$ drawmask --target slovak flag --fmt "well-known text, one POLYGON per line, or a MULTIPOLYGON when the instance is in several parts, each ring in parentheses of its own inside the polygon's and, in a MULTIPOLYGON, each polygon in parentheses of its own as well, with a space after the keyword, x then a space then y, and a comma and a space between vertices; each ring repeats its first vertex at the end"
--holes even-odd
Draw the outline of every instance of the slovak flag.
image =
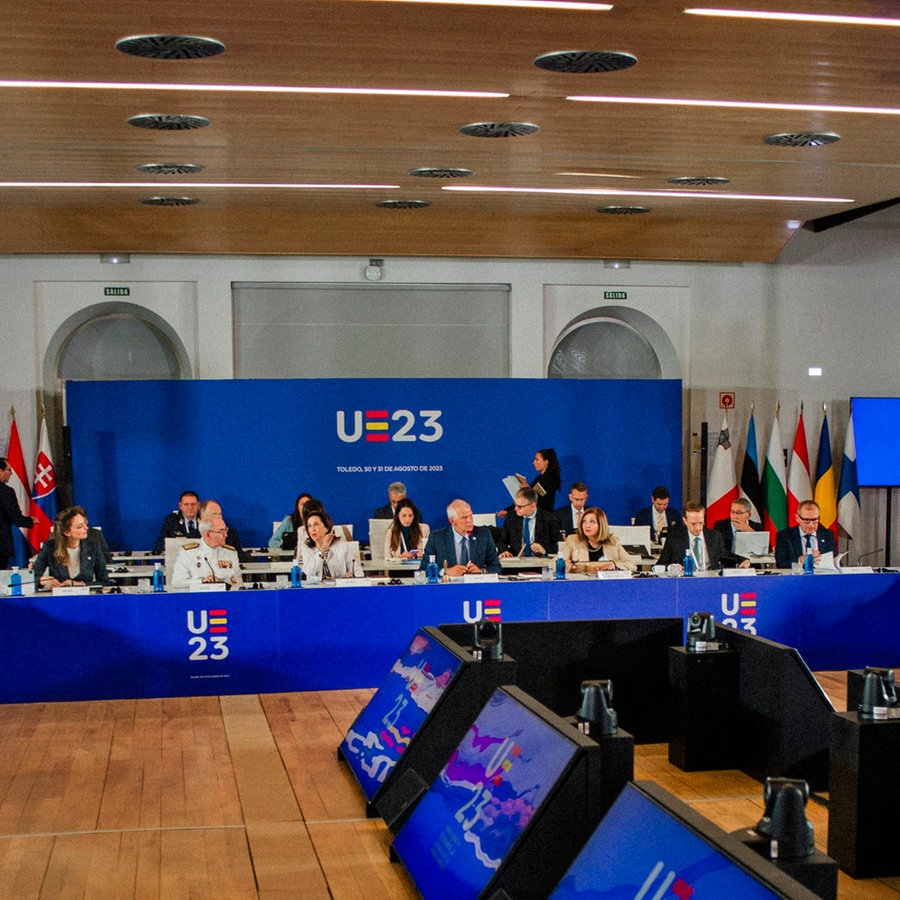
POLYGON ((50 537, 53 521, 58 511, 57 480, 51 454, 45 418, 41 425, 39 448, 34 471, 32 497, 29 514, 39 522, 29 531, 29 541, 36 550, 40 549, 44 541, 50 537))

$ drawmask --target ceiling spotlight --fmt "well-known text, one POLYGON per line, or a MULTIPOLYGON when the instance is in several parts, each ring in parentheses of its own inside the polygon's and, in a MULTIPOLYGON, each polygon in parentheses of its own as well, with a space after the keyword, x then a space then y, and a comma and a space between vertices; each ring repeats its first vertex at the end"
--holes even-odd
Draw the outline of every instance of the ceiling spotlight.
POLYGON ((598 213, 613 215, 632 215, 650 213, 650 208, 639 206, 622 206, 612 205, 596 208, 598 213))
POLYGON ((105 253, 100 255, 100 262, 103 264, 126 264, 130 263, 130 254, 126 253, 105 253))
POLYGON ((424 167, 412 169, 407 173, 411 176, 429 178, 435 178, 446 179, 470 176, 474 174, 472 170, 461 168, 424 167))
POLYGON ((116 42, 116 49, 126 54, 143 58, 159 60, 183 60, 205 58, 220 54, 226 49, 224 44, 211 38, 183 35, 155 34, 157 35, 142 35, 123 38, 116 42))
POLYGON ((194 205, 199 203, 198 199, 190 197, 160 196, 153 196, 141 200, 142 204, 153 206, 168 207, 177 207, 194 205))
POLYGON ((127 121, 131 126, 152 130, 191 130, 206 127, 212 124, 211 120, 201 116, 178 114, 141 114, 130 117, 127 121))
POLYGON ((622 269, 629 269, 631 266, 631 261, 627 259, 611 259, 607 260, 604 260, 603 264, 604 268, 617 270, 622 269))
POLYGON ((204 171, 204 166, 199 164, 177 163, 152 163, 135 166, 135 171, 145 174, 164 175, 176 175, 195 174, 204 171))
POLYGON ((394 200, 387 200, 377 201, 374 205, 377 207, 387 209, 420 209, 428 207, 431 205, 429 201, 419 200, 411 200, 398 199, 394 200))
POLYGON ((682 186, 713 186, 730 183, 730 179, 725 177, 711 176, 682 176, 667 178, 667 183, 682 186))
POLYGON ((534 61, 535 66, 549 71, 578 74, 585 73, 597 73, 617 71, 632 67, 637 63, 637 58, 631 54, 613 51, 591 50, 573 50, 548 53, 537 57, 534 61))
POLYGON ((540 131, 540 126, 530 123, 502 122, 483 122, 481 123, 474 123, 463 126, 459 129, 464 135, 476 137, 495 138, 515 137, 534 134, 540 131))
POLYGON ((785 133, 769 135, 764 138, 763 142, 768 145, 787 147, 818 147, 834 143, 840 140, 840 135, 833 133, 798 132, 800 133, 785 133))

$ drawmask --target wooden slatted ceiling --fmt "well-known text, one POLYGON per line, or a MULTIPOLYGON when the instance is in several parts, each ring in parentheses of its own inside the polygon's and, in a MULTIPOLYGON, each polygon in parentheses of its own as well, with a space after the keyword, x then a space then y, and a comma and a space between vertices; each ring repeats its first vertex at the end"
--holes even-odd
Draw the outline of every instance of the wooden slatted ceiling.
MULTIPOLYGON (((755 22, 684 15, 683 4, 661 0, 622 0, 609 12, 565 12, 350 0, 305 3, 264 0, 249 10, 237 0, 173 7, 99 0, 74 14, 69 3, 8 4, 0 45, 0 79, 181 84, 341 86, 502 91, 508 99, 471 99, 16 88, 0 86, 0 181, 139 182, 147 187, 0 187, 0 252, 242 253, 695 259, 771 262, 793 233, 787 224, 875 203, 900 195, 900 116, 583 103, 565 100, 566 95, 588 95, 900 107, 900 28, 755 22), (465 167, 476 173, 451 185, 672 190, 667 177, 718 174, 731 182, 711 192, 841 197, 851 202, 833 203, 448 192, 448 181, 410 177, 408 170, 423 166, 465 167), (152 61, 125 56, 114 48, 117 38, 141 33, 182 33, 213 36, 227 45, 224 54, 201 61, 152 61), (620 72, 586 75, 551 73, 532 65, 536 55, 566 49, 615 49, 637 55, 638 65, 620 72), (141 113, 184 113, 209 117, 213 126, 188 132, 154 132, 129 126, 126 119, 141 113), (337 191, 201 188, 202 183, 363 183, 398 185, 397 189, 337 191), (527 121, 541 125, 538 135, 508 139, 462 136, 459 126, 476 121, 527 121), (765 146, 767 133, 833 130, 843 139, 829 147, 793 149, 765 146), (193 162, 207 167, 200 175, 173 177, 139 175, 133 167, 147 162, 193 162), (139 200, 155 194, 196 196, 201 202, 189 208, 148 208, 139 200), (598 215, 597 206, 634 203, 651 207, 651 213, 632 217, 598 215), (424 210, 377 210, 377 199, 424 199, 432 204, 424 210)), ((889 16, 883 3, 804 0, 801 11, 889 16)), ((752 4, 757 9, 784 8, 769 0, 752 4)))

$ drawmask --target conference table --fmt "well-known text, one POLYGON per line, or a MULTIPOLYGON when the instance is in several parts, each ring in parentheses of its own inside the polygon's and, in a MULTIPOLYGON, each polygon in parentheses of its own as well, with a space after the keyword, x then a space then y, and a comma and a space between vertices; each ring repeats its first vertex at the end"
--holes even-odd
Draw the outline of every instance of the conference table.
POLYGON ((757 575, 614 578, 571 577, 564 580, 455 579, 447 584, 388 583, 389 579, 348 579, 335 584, 289 588, 274 583, 254 589, 147 592, 127 587, 115 594, 55 595, 47 592, 0 599, 0 645, 5 663, 0 673, 0 702, 272 692, 377 686, 418 626, 477 621, 485 615, 502 621, 534 621, 684 617, 695 611, 711 612, 716 620, 797 648, 812 669, 852 669, 870 665, 893 666, 900 656, 900 573, 871 574, 757 575))

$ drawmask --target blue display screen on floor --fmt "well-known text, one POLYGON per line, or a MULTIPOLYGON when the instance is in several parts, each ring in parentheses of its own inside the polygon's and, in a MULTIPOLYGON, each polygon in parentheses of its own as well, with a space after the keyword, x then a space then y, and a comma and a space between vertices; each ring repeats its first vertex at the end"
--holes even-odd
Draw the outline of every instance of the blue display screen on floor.
POLYGON ((420 629, 409 645, 393 665, 386 678, 353 724, 341 746, 344 757, 353 770, 367 798, 371 799, 388 775, 462 664, 462 660, 420 629))
POLYGON ((625 788, 586 844, 551 896, 551 900, 634 900, 640 898, 659 900, 699 900, 703 898, 748 900, 781 896, 762 884, 674 815, 667 811, 629 783, 625 788))
POLYGON ((557 730, 501 690, 495 692, 392 844, 426 900, 465 900, 478 896, 500 867, 509 852, 565 770, 578 748, 557 730))

